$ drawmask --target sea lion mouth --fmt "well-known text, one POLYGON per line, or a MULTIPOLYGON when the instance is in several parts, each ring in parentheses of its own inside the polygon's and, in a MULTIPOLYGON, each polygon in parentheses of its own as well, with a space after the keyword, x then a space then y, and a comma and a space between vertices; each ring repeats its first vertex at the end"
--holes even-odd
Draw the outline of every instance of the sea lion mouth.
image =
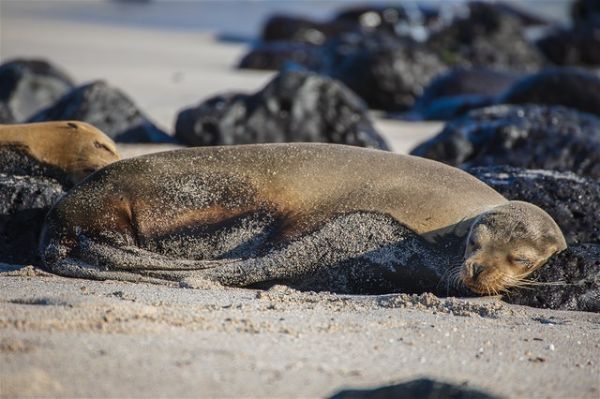
POLYGON ((480 264, 464 263, 460 276, 463 283, 468 289, 477 294, 486 295, 496 295, 505 290, 506 288, 503 277, 497 273, 490 272, 490 267, 485 265, 480 264))

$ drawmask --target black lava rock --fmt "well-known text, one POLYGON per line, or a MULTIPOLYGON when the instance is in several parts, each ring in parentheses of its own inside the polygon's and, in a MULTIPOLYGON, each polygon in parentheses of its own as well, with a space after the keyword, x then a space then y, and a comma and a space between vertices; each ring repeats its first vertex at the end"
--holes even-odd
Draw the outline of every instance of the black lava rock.
POLYGON ((177 138, 188 145, 221 145, 278 142, 328 142, 383 149, 388 149, 386 143, 376 131, 368 117, 365 105, 358 97, 338 82, 312 73, 302 72, 286 72, 278 75, 265 87, 254 95, 232 94, 214 97, 195 107, 183 110, 178 116, 175 129, 177 138))
POLYGON ((16 264, 41 264, 38 255, 38 241, 40 233, 46 214, 52 205, 64 194, 63 187, 57 182, 51 179, 42 177, 20 176, 0 174, 0 262, 16 264))
POLYGON ((11 110, 7 104, 3 102, 0 102, 0 124, 10 124, 17 123, 17 121, 14 116, 11 110))
POLYGON ((436 119, 440 120, 450 119, 461 115, 472 109, 494 104, 496 97, 504 92, 519 79, 520 75, 514 73, 497 71, 485 68, 455 68, 436 77, 426 88, 422 96, 418 98, 412 111, 419 115, 424 119, 436 119))
POLYGON ((571 16, 573 21, 575 25, 589 23, 600 27, 600 3, 596 0, 576 0, 572 3, 571 12, 571 16))
POLYGON ((470 168, 466 170, 493 188, 508 199, 530 202, 544 209, 557 223, 561 229, 569 245, 587 243, 600 244, 600 182, 579 176, 570 172, 559 172, 543 170, 529 170, 504 166, 470 168))
POLYGON ((104 132, 115 141, 122 142, 156 142, 173 143, 174 139, 154 125, 136 106, 131 99, 118 89, 110 86, 103 81, 96 81, 76 88, 64 96, 52 106, 41 111, 32 117, 29 122, 53 121, 62 120, 77 120, 90 123, 104 132))
POLYGON ((320 72, 339 80, 345 84, 367 102, 370 108, 378 109, 395 112, 406 111, 414 105, 415 99, 422 94, 425 86, 436 76, 446 69, 436 54, 432 53, 426 46, 411 39, 395 37, 383 34, 371 35, 346 35, 335 40, 330 41, 326 47, 324 60, 325 66, 320 72))
POLYGON ((492 67, 505 70, 526 71, 538 70, 544 63, 544 59, 533 44, 526 40, 523 30, 526 25, 522 18, 493 3, 476 1, 468 4, 468 10, 464 16, 458 14, 449 25, 432 34, 427 43, 441 58, 447 65, 478 66, 492 67))
POLYGON ((482 166, 507 165, 530 169, 543 169, 563 171, 571 171, 582 176, 588 176, 600 181, 600 119, 594 116, 566 108, 531 105, 520 106, 500 105, 471 111, 463 117, 448 122, 441 133, 412 150, 411 154, 436 160, 455 166, 482 166))
POLYGON ((591 24, 586 24, 569 29, 557 29, 547 35, 536 42, 538 47, 545 57, 555 64, 560 65, 589 66, 596 66, 600 65, 600 26, 594 26, 591 24))
POLYGON ((33 60, 18 59, 0 65, 0 123, 12 123, 24 121, 38 111, 50 105, 69 91, 74 87, 72 80, 63 72, 55 66, 43 60, 33 60))
POLYGON ((439 8, 429 6, 412 2, 405 2, 404 4, 384 5, 364 5, 352 6, 340 10, 332 20, 338 22, 344 22, 355 26, 359 26, 357 30, 365 32, 374 31, 382 31, 392 33, 399 36, 408 35, 428 35, 428 30, 439 23, 441 13, 439 8))
POLYGON ((380 387, 372 389, 358 390, 344 390, 337 393, 330 397, 330 399, 413 399, 417 398, 422 399, 493 399, 498 397, 483 392, 456 385, 441 382, 429 379, 418 379, 399 384, 380 387))
POLYGON ((505 300, 512 303, 543 308, 596 312, 600 312, 600 244, 583 244, 570 247, 561 253, 551 258, 548 263, 533 273, 528 279, 536 283, 525 289, 518 289, 504 296, 505 300))
POLYGON ((275 70, 279 70, 284 68, 290 63, 296 64, 311 70, 317 70, 321 68, 322 53, 320 47, 303 43, 277 42, 268 42, 259 44, 242 57, 239 63, 238 67, 244 69, 275 70))
POLYGON ((552 68, 524 77, 514 85, 503 95, 499 97, 498 103, 515 104, 525 104, 530 103, 552 105, 560 105, 595 114, 600 116, 600 76, 582 69, 574 68, 552 68))
POLYGON ((66 188, 71 188, 73 184, 72 178, 63 170, 57 166, 48 164, 32 156, 26 148, 17 144, 12 145, 8 144, 0 145, 0 174, 39 177, 47 178, 57 182, 66 188))
POLYGON ((268 19, 264 26, 260 37, 262 42, 279 42, 283 41, 288 42, 302 43, 314 45, 321 45, 329 38, 345 32, 352 31, 357 27, 356 24, 335 21, 323 22, 318 22, 305 18, 282 15, 275 15, 268 19))

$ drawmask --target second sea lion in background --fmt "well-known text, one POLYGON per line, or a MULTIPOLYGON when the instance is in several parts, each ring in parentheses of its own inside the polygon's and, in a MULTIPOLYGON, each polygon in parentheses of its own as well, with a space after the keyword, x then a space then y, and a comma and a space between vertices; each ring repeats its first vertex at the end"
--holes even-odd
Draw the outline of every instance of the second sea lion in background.
POLYGON ((108 164, 120 159, 114 142, 100 130, 87 123, 75 121, 61 121, 59 122, 50 122, 23 124, 0 125, 0 173, 51 177, 68 187, 78 183, 85 177, 108 164))

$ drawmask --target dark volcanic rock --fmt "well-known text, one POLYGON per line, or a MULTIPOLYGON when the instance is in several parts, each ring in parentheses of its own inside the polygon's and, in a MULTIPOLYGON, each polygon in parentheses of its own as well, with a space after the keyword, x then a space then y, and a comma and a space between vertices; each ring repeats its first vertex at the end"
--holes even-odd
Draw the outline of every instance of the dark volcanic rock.
POLYGON ((41 111, 28 121, 33 122, 67 120, 77 120, 87 122, 97 127, 117 142, 175 142, 175 140, 157 127, 137 108, 131 99, 118 89, 110 86, 103 81, 96 81, 76 88, 63 97, 52 106, 41 111))
POLYGON ((528 170, 504 166, 469 168, 468 172, 492 187, 508 199, 530 202, 540 207, 550 214, 560 227, 568 244, 595 243, 600 245, 600 182, 588 178, 584 178, 569 172, 560 172, 541 170, 528 170))
POLYGON ((12 113, 12 112, 7 104, 3 102, 0 102, 0 124, 10 124, 17 123, 17 121, 12 113))
POLYGON ((277 142, 328 142, 383 149, 388 149, 387 145, 371 124, 364 103, 354 94, 338 82, 315 74, 303 72, 286 72, 280 74, 265 87, 254 95, 234 94, 214 97, 195 107, 183 110, 178 116, 175 129, 177 138, 188 145, 220 145, 277 142))
POLYGON ((240 61, 238 67, 244 69, 276 70, 280 70, 290 63, 298 64, 309 69, 316 70, 321 69, 322 53, 319 47, 308 44, 301 43, 279 42, 269 42, 257 45, 245 55, 240 61))
POLYGON ((38 240, 45 217, 49 209, 60 197, 64 193, 61 185, 54 180, 42 177, 18 176, 0 174, 0 262, 19 264, 39 264, 40 260, 38 256, 38 240))
POLYGON ((584 244, 572 246, 556 256, 552 257, 548 263, 533 273, 528 279, 540 283, 526 289, 518 289, 505 296, 505 300, 512 303, 545 308, 596 312, 600 312, 600 244, 584 244))
POLYGON ((428 33, 425 29, 430 28, 439 23, 440 15, 440 9, 412 2, 405 2, 404 4, 384 5, 365 5, 353 6, 340 10, 336 15, 332 21, 345 22, 359 27, 358 30, 367 32, 377 30, 396 34, 400 36, 405 35, 425 35, 428 33))
POLYGON ((468 6, 468 11, 465 16, 457 15, 449 25, 432 34, 427 44, 439 54, 443 61, 449 65, 466 65, 492 67, 506 70, 525 71, 537 70, 545 62, 535 47, 525 39, 523 32, 525 24, 523 19, 492 3, 484 2, 471 2, 468 6))
POLYGON ((24 121, 38 111, 50 105, 69 91, 74 87, 72 80, 63 72, 51 64, 42 60, 31 60, 18 59, 0 65, 0 123, 11 123, 24 121))
POLYGON ((30 155, 29 151, 21 145, 0 145, 0 174, 24 176, 30 176, 46 178, 56 181, 64 187, 69 188, 73 187, 73 182, 70 176, 63 170, 56 166, 45 163, 30 155))
POLYGON ((523 78, 498 99, 498 103, 515 104, 523 104, 530 103, 552 105, 560 105, 595 114, 600 116, 600 77, 583 69, 573 68, 551 68, 523 78))
POLYGON ((536 42, 538 47, 545 57, 555 64, 560 65, 591 66, 596 66, 600 65, 600 26, 594 26, 590 24, 586 24, 581 26, 577 26, 571 29, 557 29, 547 35, 536 42))
POLYGON ((575 24, 587 23, 591 23, 597 26, 600 26, 600 2, 597 0, 576 0, 572 3, 571 12, 571 16, 575 24))
POLYGON ((330 399, 435 399, 493 399, 498 397, 483 392, 456 385, 436 381, 429 379, 418 379, 399 384, 386 386, 373 389, 357 390, 344 390, 337 393, 330 397, 330 399))
POLYGON ((263 28, 260 39, 264 42, 279 42, 283 41, 316 45, 321 45, 329 38, 345 32, 352 31, 358 26, 350 23, 332 21, 330 22, 318 22, 305 18, 282 15, 275 15, 268 19, 263 28))
POLYGON ((437 160, 455 166, 479 166, 508 165, 531 169, 545 169, 563 171, 571 171, 580 175, 600 179, 600 120, 594 116, 562 107, 550 107, 533 105, 519 106, 500 105, 471 111, 464 117, 448 122, 441 133, 413 149, 411 154, 437 160))
POLYGON ((484 68, 469 69, 463 68, 455 68, 436 77, 425 89, 424 94, 416 101, 413 111, 426 119, 449 119, 463 114, 469 110, 494 104, 497 96, 503 93, 515 82, 519 79, 520 75, 514 73, 497 71, 484 68))
POLYGON ((425 86, 446 68, 436 55, 430 51, 425 46, 410 39, 397 38, 382 34, 356 36, 348 35, 332 41, 327 45, 325 61, 326 65, 320 72, 339 80, 344 83, 368 103, 369 107, 389 111, 404 111, 412 107, 416 98, 422 94, 425 86))

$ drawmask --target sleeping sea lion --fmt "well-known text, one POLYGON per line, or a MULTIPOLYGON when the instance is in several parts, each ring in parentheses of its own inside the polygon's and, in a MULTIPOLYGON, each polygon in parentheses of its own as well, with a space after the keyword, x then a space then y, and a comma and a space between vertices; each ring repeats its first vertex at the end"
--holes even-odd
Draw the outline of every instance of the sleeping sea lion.
POLYGON ((276 281, 289 282, 320 289, 342 292, 417 292, 457 278, 474 293, 489 294, 505 290, 542 265, 553 254, 567 247, 562 233, 550 216, 532 204, 507 200, 491 188, 462 170, 423 158, 340 145, 299 143, 193 148, 153 154, 117 162, 103 168, 67 194, 49 213, 39 246, 48 271, 74 277, 159 282, 210 279, 225 285, 244 286, 276 281))

